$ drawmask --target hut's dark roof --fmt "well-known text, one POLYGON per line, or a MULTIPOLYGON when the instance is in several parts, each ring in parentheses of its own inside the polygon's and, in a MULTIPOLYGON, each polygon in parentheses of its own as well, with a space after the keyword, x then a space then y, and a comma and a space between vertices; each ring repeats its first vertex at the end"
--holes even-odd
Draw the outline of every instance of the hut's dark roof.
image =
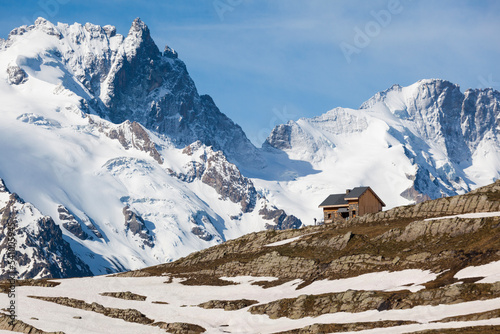
POLYGON ((319 206, 319 207, 330 206, 339 206, 348 205, 348 203, 347 199, 357 199, 365 192, 370 188, 368 187, 356 187, 349 191, 349 193, 337 194, 333 194, 328 196, 319 206))
POLYGON ((346 194, 332 194, 334 195, 329 195, 320 205, 320 207, 325 206, 345 205, 348 205, 348 202, 344 199, 345 195, 346 194))
POLYGON ((369 187, 355 187, 357 188, 353 188, 349 193, 344 195, 345 197, 343 198, 348 199, 356 199, 360 197, 365 191, 369 189, 369 187))

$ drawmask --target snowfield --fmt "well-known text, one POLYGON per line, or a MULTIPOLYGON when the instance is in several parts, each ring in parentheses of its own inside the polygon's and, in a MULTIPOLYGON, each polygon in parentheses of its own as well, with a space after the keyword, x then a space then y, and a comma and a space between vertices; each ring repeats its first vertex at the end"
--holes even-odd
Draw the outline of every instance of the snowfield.
POLYGON ((425 221, 437 220, 453 218, 480 218, 491 217, 500 216, 500 212, 477 212, 475 213, 471 213, 455 215, 449 216, 437 217, 425 219, 425 221))
MULTIPOLYGON (((195 305, 212 300, 235 300, 244 298, 264 303, 279 299, 297 297, 304 294, 318 294, 351 290, 368 290, 395 291, 405 289, 416 291, 422 284, 435 279, 437 275, 422 270, 405 270, 397 272, 384 272, 368 274, 346 279, 317 281, 299 290, 295 289, 302 281, 296 280, 277 286, 265 289, 251 284, 257 281, 274 280, 270 277, 239 277, 223 278, 239 284, 224 286, 187 286, 180 283, 180 279, 174 278, 170 284, 167 277, 122 278, 102 276, 83 278, 53 280, 62 283, 55 287, 32 287, 22 286, 16 288, 18 313, 19 319, 45 331, 63 331, 67 333, 158 333, 165 332, 156 327, 131 323, 92 312, 64 306, 27 297, 31 295, 38 296, 69 297, 83 300, 88 303, 96 302, 107 307, 136 309, 155 321, 182 322, 200 325, 206 329, 206 333, 271 333, 298 328, 318 323, 340 323, 391 320, 408 320, 419 322, 415 324, 361 331, 355 333, 401 333, 436 328, 449 328, 485 325, 500 325, 500 319, 462 322, 430 323, 447 317, 481 312, 498 309, 500 299, 495 299, 434 306, 420 306, 405 310, 371 311, 356 313, 343 312, 294 320, 286 318, 271 319, 264 315, 252 315, 247 308, 235 311, 225 311, 221 309, 205 309, 195 305), (144 301, 134 301, 102 296, 101 292, 130 291, 148 298, 144 301), (155 300, 169 304, 155 304, 155 300)), ((471 271, 476 275, 485 276, 485 281, 496 282, 500 280, 500 267, 497 262, 478 268, 466 268, 456 276, 467 277, 471 271)), ((0 303, 7 305, 8 299, 6 294, 0 294, 0 303)))
MULTIPOLYGON (((301 239, 301 238, 312 234, 305 234, 297 237, 296 237, 283 240, 265 245, 267 247, 272 247, 279 246, 291 243, 297 240, 301 239)), ((311 233, 313 234, 315 233, 311 233)))
POLYGON ((458 279, 473 277, 485 277, 477 282, 480 283, 492 283, 496 282, 500 280, 500 261, 496 261, 485 265, 479 266, 468 267, 463 269, 456 273, 454 277, 458 279))

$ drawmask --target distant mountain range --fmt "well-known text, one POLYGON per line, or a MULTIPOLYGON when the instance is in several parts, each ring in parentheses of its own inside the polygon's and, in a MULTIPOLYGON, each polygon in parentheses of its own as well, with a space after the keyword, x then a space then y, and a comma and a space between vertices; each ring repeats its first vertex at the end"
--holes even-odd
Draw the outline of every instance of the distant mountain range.
MULTIPOLYGON (((499 122, 500 93, 490 89, 461 92, 458 86, 443 80, 423 80, 408 87, 394 86, 368 100, 358 110, 337 108, 315 118, 293 121, 275 128, 261 148, 254 147, 242 129, 218 109, 211 97, 199 94, 184 64, 173 49, 167 46, 161 53, 150 35, 148 27, 139 19, 134 20, 127 36, 119 35, 113 26, 53 24, 39 17, 34 25, 15 28, 6 40, 0 39, 0 177, 0 210, 3 234, 9 221, 18 224, 20 276, 24 278, 63 277, 118 272, 167 262, 247 233, 267 229, 295 228, 312 223, 321 213, 317 206, 328 194, 361 185, 370 185, 390 207, 438 197, 464 193, 498 179, 500 168, 499 122)), ((6 253, 4 248, 1 254, 4 265, 6 253)))
MULTIPOLYGON (((293 121, 275 127, 262 147, 271 151, 285 152, 290 159, 309 163, 319 173, 306 175, 297 169, 294 180, 281 185, 285 192, 301 189, 303 195, 299 202, 312 198, 311 206, 322 201, 328 193, 341 192, 346 188, 362 185, 369 185, 382 197, 389 207, 464 193, 498 179, 500 174, 500 143, 498 135, 500 124, 500 92, 490 89, 470 89, 462 93, 459 86, 443 80, 434 79, 420 81, 408 87, 396 85, 376 95, 361 105, 359 109, 336 108, 318 117, 293 121)), ((286 199, 277 202, 284 204, 286 199)))

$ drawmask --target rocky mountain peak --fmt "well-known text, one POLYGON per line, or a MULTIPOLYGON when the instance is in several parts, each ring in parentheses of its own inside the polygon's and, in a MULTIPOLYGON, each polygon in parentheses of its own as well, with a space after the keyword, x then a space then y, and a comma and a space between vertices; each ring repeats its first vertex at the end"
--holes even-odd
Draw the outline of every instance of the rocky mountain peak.
POLYGON ((10 32, 7 41, 4 42, 5 46, 9 47, 12 43, 12 39, 16 36, 21 36, 33 30, 38 30, 43 32, 48 35, 55 36, 60 39, 62 38, 62 35, 55 25, 49 21, 42 17, 38 17, 35 21, 34 24, 29 26, 25 25, 15 28, 10 32))
POLYGON ((138 17, 137 18, 133 20, 129 33, 129 35, 133 33, 134 31, 137 32, 142 32, 148 34, 149 34, 149 29, 147 25, 138 17))
POLYGON ((371 98, 363 103, 359 109, 369 109, 379 104, 386 106, 391 112, 396 114, 403 108, 416 107, 415 102, 420 107, 428 108, 437 102, 441 105, 447 99, 461 97, 464 95, 460 92, 460 86, 446 80, 438 79, 423 79, 407 87, 403 87, 396 84, 385 90, 377 93, 371 98), (399 95, 400 104, 390 103, 395 95, 399 95))
POLYGON ((417 82, 414 92, 415 99, 420 100, 426 100, 424 106, 429 107, 433 104, 440 108, 447 107, 448 110, 452 110, 460 106, 459 100, 463 98, 463 95, 460 90, 460 86, 445 80, 435 79, 423 80, 417 82))
POLYGON ((404 122, 414 122, 413 126, 419 137, 435 141, 453 162, 470 161, 471 157, 471 151, 477 146, 478 140, 488 129, 492 127, 492 123, 498 113, 499 93, 492 90, 468 90, 464 95, 460 90, 460 86, 446 80, 436 79, 425 79, 407 87, 394 86, 377 94, 362 105, 359 109, 385 109, 404 122), (482 126, 477 126, 475 119, 480 117, 482 126))
POLYGON ((460 92, 460 86, 447 80, 441 79, 434 78, 430 79, 424 79, 420 80, 413 84, 408 87, 403 87, 399 85, 394 85, 390 88, 397 88, 398 91, 402 91, 406 88, 407 92, 411 96, 415 98, 419 97, 423 98, 435 96, 439 96, 443 94, 454 92, 460 92))
POLYGON ((32 26, 23 26, 13 30, 8 41, 0 42, 0 50, 8 48, 14 43, 23 43, 21 58, 13 54, 9 56, 13 65, 10 71, 11 84, 24 84, 30 78, 23 73, 38 73, 37 69, 30 68, 33 64, 44 63, 46 68, 57 67, 65 70, 67 76, 60 84, 62 89, 67 89, 79 97, 86 113, 95 114, 116 124, 126 121, 137 122, 149 129, 167 135, 180 149, 197 140, 224 152, 232 162, 259 164, 264 164, 256 149, 246 136, 242 129, 219 110, 213 100, 207 96, 200 96, 193 81, 189 75, 185 64, 179 59, 176 51, 167 45, 162 53, 152 39, 148 26, 139 18, 134 20, 126 37, 117 34, 115 26, 107 25, 103 27, 89 23, 83 26, 77 23, 70 25, 60 23, 56 26, 41 17, 32 26), (26 40, 40 38, 30 33, 33 30, 41 30, 49 35, 56 36, 60 41, 48 40, 44 49, 44 43, 26 43, 26 40), (37 55, 33 61, 29 60, 19 63, 19 59, 32 59, 34 51, 37 55))
MULTIPOLYGON (((345 108, 336 108, 320 116, 276 126, 264 144, 284 151, 295 159, 303 159, 317 165, 318 169, 331 171, 325 175, 333 175, 355 165, 364 166, 367 160, 359 158, 376 151, 390 159, 394 159, 395 173, 403 176, 401 183, 411 182, 408 189, 394 189, 386 195, 398 194, 403 198, 414 201, 453 195, 469 191, 478 185, 498 179, 498 161, 497 154, 499 145, 498 130, 500 122, 500 92, 489 89, 472 89, 462 93, 459 85, 440 79, 426 79, 405 87, 395 85, 374 95, 357 110, 345 108), (386 138, 381 145, 368 149, 369 145, 382 138, 386 138), (401 148, 398 159, 393 155, 395 147, 401 148), (408 166, 404 174, 400 172, 404 163, 408 166), (335 167, 331 166, 331 161, 335 161, 335 167), (313 152, 310 156, 303 152, 313 152)), ((383 174, 392 168, 390 164, 383 168, 383 174)), ((339 183, 344 179, 327 176, 339 183)), ((385 163, 386 159, 380 159, 377 166, 385 163)), ((376 161, 379 157, 373 156, 370 161, 376 161)), ((374 179, 370 183, 377 184, 378 180, 374 179)), ((359 182, 354 176, 354 183, 359 182)))
POLYGON ((114 37, 116 34, 116 27, 111 25, 105 25, 103 28, 103 29, 108 37, 109 38, 114 37))
POLYGON ((42 26, 47 26, 45 25, 53 26, 51 22, 42 17, 38 17, 35 21, 34 23, 35 27, 42 26))
POLYGON ((42 17, 39 17, 34 23, 34 29, 38 29, 43 31, 49 35, 54 35, 58 37, 62 37, 60 33, 57 29, 56 26, 49 21, 42 17))
POLYGON ((423 79, 418 81, 415 85, 419 87, 428 86, 432 86, 443 89, 446 88, 451 88, 455 89, 455 88, 459 89, 460 85, 456 84, 444 79, 436 78, 431 78, 429 79, 423 79))
POLYGON ((151 37, 149 28, 140 18, 136 18, 132 23, 131 27, 127 36, 124 42, 125 44, 125 50, 127 54, 127 61, 134 61, 133 56, 138 55, 138 58, 158 59, 161 54, 159 50, 151 37))

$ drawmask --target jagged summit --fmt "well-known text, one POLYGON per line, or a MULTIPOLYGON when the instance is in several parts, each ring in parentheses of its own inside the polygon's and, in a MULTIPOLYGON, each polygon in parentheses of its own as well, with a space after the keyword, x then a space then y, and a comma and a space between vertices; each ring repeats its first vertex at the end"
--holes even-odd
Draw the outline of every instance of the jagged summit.
MULTIPOLYGON (((459 86, 448 81, 439 79, 426 79, 406 87, 395 85, 374 95, 357 110, 345 108, 336 108, 318 117, 289 122, 275 127, 265 142, 265 147, 272 147, 284 151, 292 158, 311 162, 315 169, 323 171, 321 180, 328 185, 321 187, 326 194, 361 184, 372 184, 392 206, 405 204, 405 200, 416 201, 464 193, 478 186, 492 182, 500 177, 500 166, 498 158, 500 143, 498 132, 500 121, 500 92, 490 89, 470 89, 462 93, 459 86), (387 180, 382 181, 379 175, 385 175, 387 180)), ((311 178, 303 181, 304 186, 315 181, 311 178)))
POLYGON ((275 229, 300 226, 302 222, 267 200, 233 162, 258 165, 258 152, 246 137, 241 128, 220 111, 208 95, 199 95, 185 65, 170 46, 161 53, 152 39, 148 27, 139 19, 134 20, 127 35, 118 34, 115 27, 108 25, 52 23, 40 18, 35 24, 16 28, 0 47, 0 154, 0 177, 11 190, 31 204, 34 214, 10 214, 8 201, 0 201, 0 215, 4 224, 8 218, 22 220, 29 231, 28 237, 40 242, 32 244, 26 252, 46 254, 57 262, 52 271, 42 257, 34 257, 29 263, 32 269, 22 272, 23 278, 60 277, 93 274, 105 274, 170 261, 193 251, 208 247, 243 234, 268 228, 275 229), (74 252, 75 263, 63 263, 59 255, 50 253, 67 248, 74 252), (77 260, 89 267, 82 271, 57 269, 79 264, 77 260), (51 244, 51 234, 60 231, 60 237, 51 244))
MULTIPOLYGON (((39 72, 31 65, 36 64, 58 67, 67 73, 64 77, 57 76, 50 79, 81 98, 81 104, 86 112, 96 114, 118 124, 127 120, 139 122, 150 129, 166 135, 181 148, 197 140, 224 151, 231 161, 244 164, 258 165, 263 163, 256 150, 239 126, 218 110, 212 100, 200 96, 184 64, 178 57, 177 52, 167 45, 162 54, 152 39, 148 26, 138 17, 132 23, 128 34, 124 36, 116 33, 116 28, 109 25, 103 27, 88 23, 84 25, 77 23, 71 25, 60 23, 56 25, 40 17, 33 26, 24 26, 14 29, 9 36, 8 40, 2 43, 6 52, 3 57, 10 57, 10 63, 31 75, 39 72), (32 45, 25 43, 29 40, 33 41, 32 45)), ((48 80, 45 75, 37 79, 48 80)))
MULTIPOLYGON (((460 94, 460 86, 446 80, 438 79, 423 79, 407 87, 403 87, 397 84, 396 84, 385 90, 377 93, 371 98, 362 104, 359 109, 367 109, 371 108, 378 103, 383 103, 393 94, 400 94, 404 91, 404 97, 402 98, 409 101, 417 99, 425 99, 432 96, 437 97, 443 94, 460 94)), ((388 106, 394 113, 396 106, 388 106)))
POLYGON ((158 48, 150 35, 150 31, 148 27, 140 18, 136 18, 132 23, 128 34, 125 40, 125 48, 127 52, 127 60, 131 62, 135 61, 134 56, 137 56, 138 51, 143 54, 138 57, 142 57, 155 60, 159 59, 162 56, 158 48))
POLYGON ((131 31, 141 32, 147 35, 149 35, 149 29, 147 25, 138 17, 137 18, 133 20, 129 33, 129 35, 133 32, 131 31))

